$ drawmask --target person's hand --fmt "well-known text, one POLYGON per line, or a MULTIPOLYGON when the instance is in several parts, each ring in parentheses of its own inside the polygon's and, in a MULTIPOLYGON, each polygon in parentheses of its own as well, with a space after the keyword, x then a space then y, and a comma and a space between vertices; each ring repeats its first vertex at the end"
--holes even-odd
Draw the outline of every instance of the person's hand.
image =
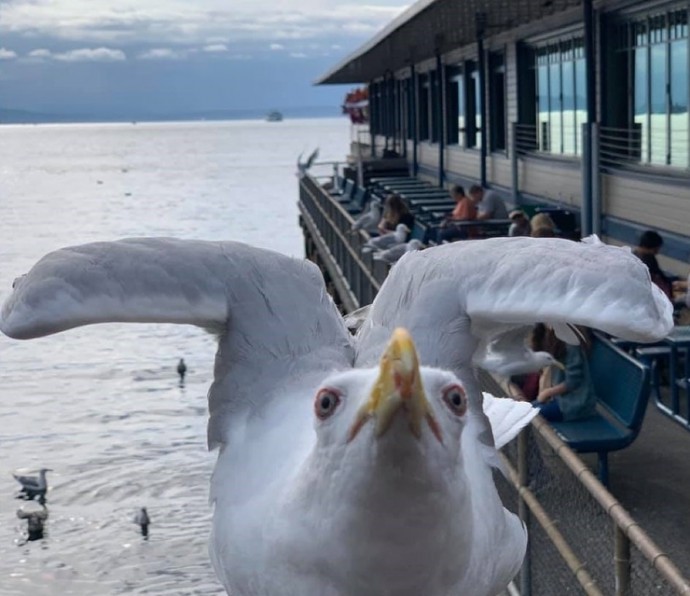
POLYGON ((552 399, 552 397, 548 389, 545 389, 540 392, 539 393, 536 399, 537 402, 542 403, 546 403, 552 399))
POLYGON ((676 280, 672 282, 672 286, 673 290, 677 292, 686 291, 688 288, 688 284, 687 280, 676 280))

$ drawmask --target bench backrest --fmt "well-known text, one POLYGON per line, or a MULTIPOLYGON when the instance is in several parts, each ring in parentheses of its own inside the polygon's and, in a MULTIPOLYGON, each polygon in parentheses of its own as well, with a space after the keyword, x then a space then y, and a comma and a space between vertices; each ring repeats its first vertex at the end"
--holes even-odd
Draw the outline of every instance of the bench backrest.
POLYGON ((353 191, 355 187, 355 183, 352 179, 348 178, 345 182, 343 193, 344 197, 349 198, 351 198, 353 191))
POLYGON ((649 368, 632 357, 599 334, 593 334, 593 341, 588 359, 592 381, 600 404, 605 405, 609 412, 617 418, 620 423, 637 433, 640 429, 651 389, 650 374, 649 368))

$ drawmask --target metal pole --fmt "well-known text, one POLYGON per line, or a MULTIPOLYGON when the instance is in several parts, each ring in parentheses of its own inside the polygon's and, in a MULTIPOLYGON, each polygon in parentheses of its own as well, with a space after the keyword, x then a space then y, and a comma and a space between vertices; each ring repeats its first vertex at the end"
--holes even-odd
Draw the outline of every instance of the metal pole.
POLYGON ((602 205, 601 174, 600 167, 600 125, 594 121, 590 126, 590 151, 591 173, 591 216, 592 224, 591 233, 601 235, 602 205))
POLYGON ((439 168, 438 183, 439 187, 443 187, 445 176, 445 166, 444 162, 445 142, 445 112, 444 108, 445 84, 445 76, 441 57, 438 53, 436 56, 436 63, 437 75, 436 79, 437 87, 437 105, 433 107, 437 112, 437 135, 439 146, 439 168))
MULTIPOLYGON (((586 102, 588 133, 591 133, 591 125, 597 121, 596 104, 596 66, 595 61, 596 55, 594 21, 594 12, 591 0, 583 0, 584 41, 586 80, 586 102)), ((592 135, 588 134, 586 140, 583 135, 583 153, 582 158, 583 180, 587 179, 588 186, 583 193, 583 224, 586 208, 588 218, 586 227, 582 225, 581 232, 583 236, 591 234, 593 217, 592 208, 592 190, 591 186, 593 181, 592 160, 593 153, 592 149, 592 135)))
POLYGON ((478 69, 479 73, 478 82, 480 86, 480 115, 481 119, 480 136, 480 178, 482 187, 486 187, 487 183, 487 170, 486 166, 487 156, 487 114, 485 81, 486 81, 485 73, 486 65, 484 47, 484 29, 478 27, 478 36, 477 40, 478 48, 478 69))
POLYGON ((582 123, 582 157, 581 161, 582 175, 582 192, 581 215, 581 237, 587 236, 592 233, 591 226, 591 206, 592 202, 591 191, 591 165, 590 154, 591 150, 590 137, 590 122, 582 123))
MULTIPOLYGON (((527 487, 529 478, 529 473, 527 461, 528 445, 528 437, 529 429, 525 428, 518 436, 517 468, 519 487, 527 487)), ((531 596, 531 548, 528 541, 527 548, 520 572, 520 588, 521 596, 531 596)), ((519 490, 518 497, 518 515, 528 529, 530 528, 530 512, 521 492, 519 490)))
POLYGON ((630 593, 630 582, 631 564, 630 541, 620 527, 615 526, 614 533, 615 555, 614 554, 615 568, 615 596, 628 596, 630 593))
POLYGON ((519 205, 519 188, 518 165, 519 166, 517 148, 518 145, 517 140, 517 123, 513 122, 511 125, 511 160, 512 196, 514 205, 519 205))
POLYGON ((418 128, 417 105, 417 78, 414 66, 411 66, 411 78, 412 86, 411 90, 412 98, 412 107, 411 105, 412 119, 413 145, 413 167, 412 172, 413 176, 417 176, 418 172, 418 128))

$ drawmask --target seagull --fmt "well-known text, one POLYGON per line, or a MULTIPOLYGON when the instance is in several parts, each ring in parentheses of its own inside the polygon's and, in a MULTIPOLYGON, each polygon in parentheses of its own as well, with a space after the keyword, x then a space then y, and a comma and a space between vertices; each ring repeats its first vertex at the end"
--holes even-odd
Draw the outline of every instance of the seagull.
POLYGON ((397 244, 385 250, 374 253, 373 258, 375 260, 380 260, 390 264, 397 262, 405 253, 420 250, 425 246, 419 239, 413 239, 406 243, 397 244))
POLYGON ((298 156, 297 165, 297 172, 299 177, 302 178, 306 175, 307 172, 315 162, 318 157, 319 153, 319 148, 317 147, 309 156, 305 162, 302 162, 302 153, 298 156))
POLYGON ((377 199, 372 199, 369 204, 367 211, 360 215, 354 222, 351 227, 351 231, 363 230, 370 233, 373 232, 377 232, 377 227, 381 218, 381 202, 377 199))
POLYGON ((639 259, 616 247, 558 239, 504 238, 443 245, 407 254, 392 268, 354 337, 326 290, 322 274, 315 264, 239 243, 153 238, 100 242, 57 250, 42 258, 18 283, 3 306, 0 329, 10 337, 27 340, 83 325, 107 322, 148 322, 194 324, 215 334, 218 340, 214 378, 209 394, 208 444, 219 449, 209 497, 214 506, 209 552, 218 577, 228 593, 285 596, 296 594, 430 596, 453 594, 494 596, 504 590, 521 566, 527 543, 526 530, 517 517, 503 507, 491 471, 501 464, 497 453, 537 412, 529 403, 482 394, 472 355, 510 328, 545 321, 589 326, 635 342, 656 341, 673 329, 672 306, 639 259))
POLYGON ((13 476, 22 487, 20 491, 29 501, 39 496, 39 500, 44 500, 48 487, 46 477, 46 472, 53 470, 46 468, 40 468, 38 476, 25 476, 13 474, 13 476))
POLYGON ((148 515, 146 507, 142 507, 135 517, 134 522, 140 526, 141 531, 143 538, 148 538, 148 527, 150 524, 150 519, 148 515))
POLYGON ((398 224, 394 231, 382 235, 374 238, 370 238, 362 247, 362 252, 367 252, 385 250, 395 245, 404 243, 407 235, 410 231, 409 227, 404 224, 398 224))
POLYGON ((178 374, 180 377, 180 385, 184 384, 184 380, 187 369, 187 367, 184 361, 185 360, 181 358, 177 366, 177 370, 178 374))
POLYGON ((478 365, 490 372, 495 373, 504 378, 540 371, 544 368, 552 365, 564 370, 564 365, 548 352, 542 351, 532 351, 525 343, 532 328, 528 326, 512 328, 491 341, 487 347, 486 353, 475 359, 478 365))

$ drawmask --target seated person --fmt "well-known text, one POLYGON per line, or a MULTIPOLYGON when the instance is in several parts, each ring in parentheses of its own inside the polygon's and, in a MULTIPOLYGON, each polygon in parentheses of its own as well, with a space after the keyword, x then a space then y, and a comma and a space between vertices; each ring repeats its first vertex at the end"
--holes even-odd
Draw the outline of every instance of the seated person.
POLYGON ((477 207, 475 202, 469 197, 465 195, 463 187, 456 184, 451 190, 451 196, 456 202, 454 209, 441 223, 437 238, 437 243, 449 242, 470 237, 468 230, 461 227, 451 225, 455 222, 466 221, 471 221, 477 219, 477 207))
POLYGON ((381 219, 378 225, 378 231, 382 234, 390 233, 395 230, 398 224, 404 224, 412 231, 414 224, 414 217, 410 212, 404 200, 398 194, 391 194, 385 200, 381 219))
POLYGON ((652 280, 672 301, 672 281, 663 271, 659 265, 656 257, 663 245, 663 238, 656 231, 648 230, 641 234, 637 247, 632 251, 648 268, 652 280))
MULTIPOLYGON (((552 328, 539 323, 534 329, 534 345, 541 350, 549 352, 564 365, 564 371, 554 366, 542 370, 535 406, 540 409, 540 414, 549 421, 559 422, 585 418, 594 414, 597 400, 591 378, 586 355, 589 345, 580 346, 570 345, 557 338, 552 328)), ((584 337, 589 338, 588 331, 584 328, 578 327, 584 337)))
POLYGON ((512 222, 509 228, 508 236, 512 237, 519 236, 531 236, 531 230, 530 221, 522 210, 517 209, 510 212, 509 217, 512 221, 512 222))
POLYGON ((478 209, 477 219, 481 220, 490 219, 508 219, 508 211, 503 201, 495 192, 486 190, 480 186, 475 184, 470 188, 469 193, 470 198, 474 201, 478 209))

